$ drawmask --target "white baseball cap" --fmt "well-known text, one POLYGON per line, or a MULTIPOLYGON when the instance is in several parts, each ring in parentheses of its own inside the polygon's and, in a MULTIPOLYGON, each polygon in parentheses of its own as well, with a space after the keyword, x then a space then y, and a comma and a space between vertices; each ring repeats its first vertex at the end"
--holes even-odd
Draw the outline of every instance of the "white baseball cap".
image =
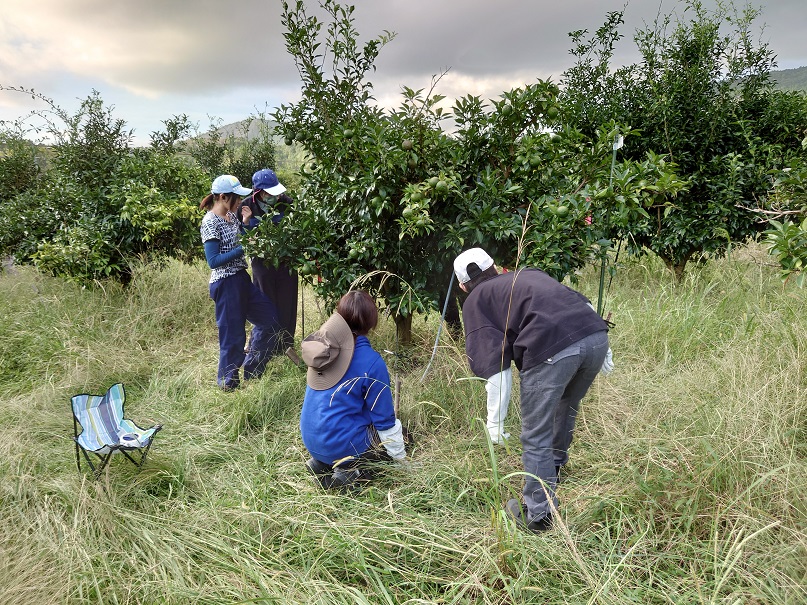
POLYGON ((454 259, 454 270, 460 284, 464 284, 468 282, 480 272, 483 272, 495 264, 493 260, 482 248, 471 248, 463 252, 454 259), (475 264, 478 268, 478 272, 474 271, 474 276, 469 275, 468 268, 470 264, 475 264))
POLYGON ((245 196, 250 194, 253 190, 241 186, 239 179, 231 175, 221 175, 212 182, 211 193, 216 194, 234 193, 241 196, 245 196))

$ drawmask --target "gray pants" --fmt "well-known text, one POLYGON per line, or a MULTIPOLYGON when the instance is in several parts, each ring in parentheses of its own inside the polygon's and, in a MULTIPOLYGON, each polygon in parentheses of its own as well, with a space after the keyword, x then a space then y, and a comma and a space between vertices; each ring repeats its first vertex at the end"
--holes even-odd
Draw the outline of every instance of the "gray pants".
POLYGON ((606 331, 600 331, 582 339, 535 367, 520 371, 520 394, 522 423, 521 442, 523 447, 522 462, 527 476, 523 494, 528 513, 527 522, 538 520, 550 515, 552 510, 547 497, 547 492, 555 507, 559 505, 555 493, 557 478, 556 468, 564 465, 567 461, 579 404, 601 368, 609 346, 606 331))

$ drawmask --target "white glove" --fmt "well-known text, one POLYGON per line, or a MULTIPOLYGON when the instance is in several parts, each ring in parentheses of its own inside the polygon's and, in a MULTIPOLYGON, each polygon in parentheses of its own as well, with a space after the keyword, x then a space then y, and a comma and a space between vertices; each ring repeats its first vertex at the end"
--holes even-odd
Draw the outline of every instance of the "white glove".
POLYGON ((402 431, 402 426, 400 420, 396 418, 394 426, 388 429, 378 431, 381 442, 392 459, 398 461, 405 459, 406 455, 402 431))
POLYGON ((607 376, 609 374, 614 370, 614 366, 612 352, 610 346, 606 354, 605 359, 601 368, 600 371, 602 374, 607 376))
MULTIPOLYGON (((609 374, 614 370, 614 366, 611 347, 609 347, 604 361, 600 371, 602 374, 607 376, 609 374)), ((587 303, 590 308, 596 312, 596 310, 591 302, 587 303)))
POLYGON ((493 444, 501 444, 510 437, 509 433, 504 432, 504 422, 508 412, 512 389, 512 369, 508 368, 486 380, 487 402, 487 429, 493 444))
POLYGON ((395 463, 397 467, 405 471, 409 472, 413 470, 414 466, 412 462, 407 458, 402 458, 398 459, 395 459, 395 463))

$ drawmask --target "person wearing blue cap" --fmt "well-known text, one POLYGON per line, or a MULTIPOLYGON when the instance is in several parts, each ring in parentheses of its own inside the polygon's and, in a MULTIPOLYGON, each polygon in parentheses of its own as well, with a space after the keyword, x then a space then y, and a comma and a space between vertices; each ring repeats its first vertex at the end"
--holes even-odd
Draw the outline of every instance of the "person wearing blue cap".
MULTIPOLYGON (((207 210, 200 228, 206 259, 212 271, 209 283, 210 298, 215 302, 215 315, 218 328, 220 355, 217 378, 218 386, 228 392, 240 386, 240 369, 243 364, 245 379, 260 378, 277 345, 278 332, 280 328, 274 303, 255 286, 249 276, 243 249, 239 242, 240 222, 235 213, 243 196, 251 193, 250 189, 242 187, 238 179, 231 175, 221 175, 213 181, 210 194, 201 201, 200 208, 207 210), (245 326, 247 319, 253 324, 251 350, 245 355, 246 330, 245 326)), ((248 220, 249 210, 241 214, 248 220)))
MULTIPOLYGON (((297 273, 287 266, 280 263, 276 268, 272 263, 266 264, 261 258, 253 257, 251 263, 253 280, 260 290, 276 304, 281 331, 278 340, 278 350, 274 353, 281 353, 293 346, 297 320, 298 290, 298 282, 297 273)), ((261 169, 254 173, 252 179, 254 192, 242 201, 239 213, 246 229, 252 229, 258 225, 260 221, 269 219, 276 224, 281 221, 292 203, 292 199, 286 194, 286 189, 279 181, 274 171, 267 169, 261 169), (246 212, 250 218, 244 220, 246 212)))

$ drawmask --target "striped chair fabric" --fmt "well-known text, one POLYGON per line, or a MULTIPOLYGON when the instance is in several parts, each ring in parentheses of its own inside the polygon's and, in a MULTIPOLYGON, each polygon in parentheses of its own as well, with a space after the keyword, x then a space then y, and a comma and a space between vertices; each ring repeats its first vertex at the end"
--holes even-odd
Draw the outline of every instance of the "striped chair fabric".
MULTIPOLYGON (((86 458, 88 451, 97 455, 102 460, 101 469, 105 467, 111 454, 141 450, 142 456, 140 463, 134 461, 127 453, 127 457, 140 467, 144 459, 155 433, 161 429, 161 425, 156 425, 148 429, 143 429, 130 420, 124 417, 125 392, 122 384, 116 383, 103 396, 84 394, 73 396, 71 401, 74 418, 81 427, 81 433, 76 430, 77 460, 79 447, 84 452, 86 458)), ((88 458, 91 468, 98 473, 88 458)))

